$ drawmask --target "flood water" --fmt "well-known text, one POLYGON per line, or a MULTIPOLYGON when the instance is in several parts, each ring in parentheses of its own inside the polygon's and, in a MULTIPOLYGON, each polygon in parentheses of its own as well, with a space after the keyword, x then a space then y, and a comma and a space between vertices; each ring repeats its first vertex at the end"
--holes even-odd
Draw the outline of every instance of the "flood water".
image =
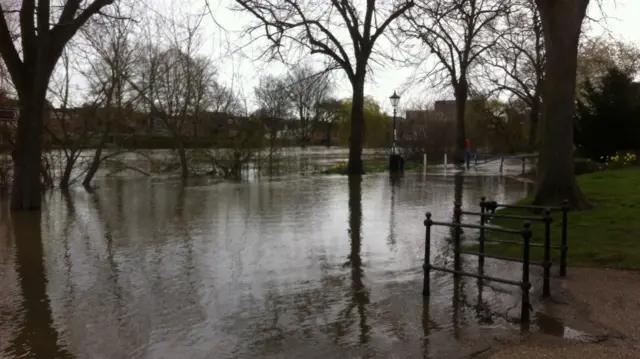
MULTIPOLYGON (((461 200, 464 208, 476 208, 481 196, 512 203, 527 194, 529 185, 499 176, 449 176, 412 173, 393 180, 385 173, 364 176, 362 180, 337 176, 312 176, 238 183, 194 182, 185 187, 177 181, 141 179, 104 179, 93 194, 79 189, 67 194, 50 192, 42 215, 1 213, 0 227, 0 358, 233 358, 418 357, 441 358, 475 340, 480 342, 482 330, 514 329, 504 315, 517 297, 518 288, 495 286, 479 290, 475 279, 453 281, 448 274, 433 274, 432 296, 426 300, 421 294, 424 245, 424 213, 431 210, 435 220, 452 220, 454 200, 461 200)), ((450 257, 449 229, 436 228, 433 242, 432 259, 445 266, 450 257)), ((488 266, 517 277, 519 272, 487 261, 488 266)))

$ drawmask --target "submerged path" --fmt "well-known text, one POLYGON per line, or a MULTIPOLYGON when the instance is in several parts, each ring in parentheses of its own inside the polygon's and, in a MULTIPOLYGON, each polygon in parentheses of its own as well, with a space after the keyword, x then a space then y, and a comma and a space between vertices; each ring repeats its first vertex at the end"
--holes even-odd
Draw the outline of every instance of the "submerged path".
POLYGON ((542 358, 593 359, 638 358, 640 354, 640 288, 637 284, 640 280, 640 272, 585 268, 574 268, 567 279, 559 284, 560 293, 552 300, 556 303, 540 305, 541 310, 558 319, 557 327, 530 334, 518 343, 505 345, 502 349, 497 349, 485 356, 491 359, 517 359, 521 358, 534 359, 542 358), (587 334, 588 339, 575 333, 587 334))

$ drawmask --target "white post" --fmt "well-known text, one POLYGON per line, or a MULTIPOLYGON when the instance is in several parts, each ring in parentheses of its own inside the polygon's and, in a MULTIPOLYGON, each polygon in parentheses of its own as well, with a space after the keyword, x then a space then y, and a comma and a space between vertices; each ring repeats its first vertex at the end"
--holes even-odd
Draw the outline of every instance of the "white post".
POLYGON ((427 156, 426 152, 423 156, 423 171, 426 172, 427 164, 427 156))
POLYGON ((448 168, 447 167, 447 155, 445 152, 444 157, 444 169, 448 168))

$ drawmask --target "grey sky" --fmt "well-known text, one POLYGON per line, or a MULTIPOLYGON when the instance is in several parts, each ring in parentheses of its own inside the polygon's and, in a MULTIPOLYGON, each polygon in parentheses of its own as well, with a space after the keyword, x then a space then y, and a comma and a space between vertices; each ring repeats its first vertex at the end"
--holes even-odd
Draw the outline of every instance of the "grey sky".
MULTIPOLYGON (((416 101, 448 97, 448 94, 430 91, 428 85, 403 88, 403 85, 411 74, 413 70, 400 68, 390 65, 384 67, 374 66, 374 73, 368 77, 366 94, 373 97, 389 112, 390 108, 388 97, 396 90, 403 95, 401 105, 416 101)), ((245 25, 254 19, 249 15, 236 13, 228 10, 229 5, 233 5, 233 0, 208 0, 213 14, 218 22, 228 31, 223 35, 210 16, 205 19, 207 32, 211 35, 209 39, 212 51, 217 55, 222 47, 226 46, 224 41, 229 41, 237 44, 242 41, 237 38, 245 25)), ((606 25, 612 36, 635 42, 640 44, 640 25, 637 20, 637 15, 640 15, 640 0, 604 0, 603 9, 607 16, 606 25)), ((257 83, 259 76, 266 73, 279 74, 286 72, 286 67, 277 63, 266 64, 262 63, 254 63, 238 55, 232 58, 226 57, 218 62, 222 80, 228 84, 231 80, 231 74, 236 73, 235 87, 241 86, 247 95, 251 97, 253 88, 257 83)), ((348 82, 342 81, 336 90, 336 97, 349 97, 351 91, 348 82)), ((595 1, 591 1, 590 16, 595 17, 601 16, 595 1)), ((595 25, 592 34, 599 35, 604 33, 602 26, 595 25)), ((199 1, 192 2, 196 8, 200 7, 199 1)), ((382 47, 390 45, 381 43, 382 47)))

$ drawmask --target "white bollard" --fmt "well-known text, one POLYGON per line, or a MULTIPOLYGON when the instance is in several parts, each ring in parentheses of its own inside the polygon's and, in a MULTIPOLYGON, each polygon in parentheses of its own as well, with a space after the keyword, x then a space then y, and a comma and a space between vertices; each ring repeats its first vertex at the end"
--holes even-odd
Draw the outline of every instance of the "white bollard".
POLYGON ((444 154, 444 169, 447 169, 447 154, 444 154))
POLYGON ((423 171, 426 172, 427 164, 427 156, 426 152, 423 156, 423 171))

